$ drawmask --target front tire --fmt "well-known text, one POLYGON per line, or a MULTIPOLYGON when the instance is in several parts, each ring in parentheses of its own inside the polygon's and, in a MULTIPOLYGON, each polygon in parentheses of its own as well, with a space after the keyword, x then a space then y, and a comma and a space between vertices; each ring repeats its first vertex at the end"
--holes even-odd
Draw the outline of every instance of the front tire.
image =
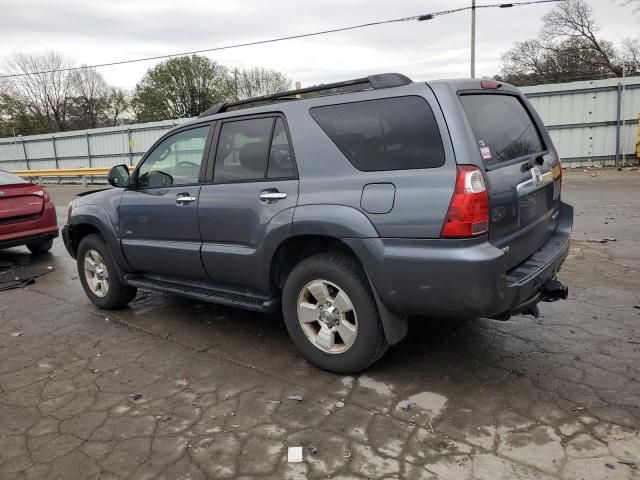
POLYGON ((298 349, 310 363, 322 369, 341 374, 352 374, 364 370, 376 361, 387 351, 388 347, 376 303, 367 278, 361 266, 353 257, 339 253, 329 252, 315 255, 305 259, 295 266, 285 281, 282 298, 285 323, 290 336, 298 349))
POLYGON ((26 246, 32 254, 42 254, 50 251, 53 245, 53 239, 46 240, 37 242, 27 243, 26 246))
POLYGON ((118 269, 108 247, 101 236, 97 234, 92 234, 83 238, 79 245, 77 255, 77 264, 79 277, 86 294, 93 303, 100 308, 108 310, 123 308, 136 297, 137 288, 126 285, 120 278, 118 269))

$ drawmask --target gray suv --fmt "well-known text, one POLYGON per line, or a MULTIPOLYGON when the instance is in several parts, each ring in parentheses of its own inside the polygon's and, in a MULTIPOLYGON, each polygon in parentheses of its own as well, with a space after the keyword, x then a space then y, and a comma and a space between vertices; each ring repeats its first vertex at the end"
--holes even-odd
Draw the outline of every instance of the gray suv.
POLYGON ((573 217, 573 207, 561 201, 562 172, 559 158, 545 127, 527 100, 515 87, 486 80, 415 82, 400 74, 384 74, 214 106, 199 117, 168 132, 150 148, 131 174, 126 164, 111 168, 108 179, 113 188, 84 195, 71 202, 63 238, 70 255, 77 259, 80 280, 91 301, 105 310, 125 307, 135 296, 138 288, 173 293, 199 300, 264 312, 282 311, 288 332, 300 352, 314 365, 333 372, 352 373, 367 368, 407 334, 407 317, 456 318, 487 317, 505 320, 516 314, 538 314, 537 302, 566 298, 567 290, 555 277, 568 253, 573 217))

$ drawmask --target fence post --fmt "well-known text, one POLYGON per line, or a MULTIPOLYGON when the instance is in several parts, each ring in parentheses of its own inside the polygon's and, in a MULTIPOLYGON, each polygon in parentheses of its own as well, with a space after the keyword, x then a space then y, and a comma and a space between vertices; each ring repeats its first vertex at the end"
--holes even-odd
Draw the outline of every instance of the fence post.
POLYGON ((129 165, 133 165, 133 157, 132 144, 131 129, 127 127, 128 150, 129 154, 129 165))
POLYGON ((56 137, 54 136, 52 136, 52 143, 54 158, 56 170, 57 169, 59 168, 59 164, 58 160, 56 144, 56 137))
POLYGON ((89 168, 93 167, 92 166, 91 154, 90 143, 90 135, 88 131, 86 134, 86 139, 87 153, 89 168))
MULTIPOLYGON (((54 157, 55 165, 56 170, 59 169, 59 164, 57 152, 56 143, 56 137, 52 135, 51 140, 52 138, 52 145, 54 157)), ((58 183, 61 183, 61 177, 57 177, 58 183)))
POLYGON ((29 161, 24 138, 23 139, 21 135, 20 137, 22 144, 24 156, 26 164, 27 170, 30 170, 29 161))
POLYGON ((619 164, 620 151, 621 129, 621 115, 622 88, 622 84, 618 82, 617 89, 617 99, 616 122, 616 127, 615 150, 615 166, 617 167, 619 164))

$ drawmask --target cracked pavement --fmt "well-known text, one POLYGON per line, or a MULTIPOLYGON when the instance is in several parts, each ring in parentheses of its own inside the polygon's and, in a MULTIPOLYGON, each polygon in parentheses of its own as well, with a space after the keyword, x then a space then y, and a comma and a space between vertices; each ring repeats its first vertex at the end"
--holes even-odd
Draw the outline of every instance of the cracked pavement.
MULTIPOLYGON (((80 479, 323 478, 490 479, 640 479, 640 241, 640 171, 604 171, 596 178, 582 171, 565 171, 564 197, 576 206, 576 221, 571 253, 559 277, 571 288, 568 301, 541 305, 541 318, 517 317, 507 322, 478 319, 461 322, 412 321, 408 338, 390 350, 382 360, 360 376, 341 376, 320 371, 307 364, 294 350, 279 315, 266 316, 143 291, 128 309, 112 313, 98 310, 85 298, 73 262, 58 239, 52 252, 32 262, 57 268, 29 288, 0 292, 0 479, 80 479), (303 446, 303 463, 287 463, 287 447, 303 446), (616 242, 589 242, 603 237, 616 237, 616 242)), ((76 187, 51 187, 61 224, 76 187)), ((2 251, 1 260, 30 262, 24 247, 2 251)))

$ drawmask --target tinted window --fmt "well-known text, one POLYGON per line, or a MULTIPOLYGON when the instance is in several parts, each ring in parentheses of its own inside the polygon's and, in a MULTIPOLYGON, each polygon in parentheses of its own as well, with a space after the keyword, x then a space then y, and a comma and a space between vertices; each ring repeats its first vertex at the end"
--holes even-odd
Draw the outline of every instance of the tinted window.
POLYGON ((477 141, 485 165, 491 165, 543 151, 543 145, 536 127, 521 101, 516 96, 492 94, 476 94, 474 95, 464 95, 460 97, 466 114, 477 141))
POLYGON ((1 170, 0 171, 0 185, 4 185, 21 183, 26 183, 26 180, 22 179, 22 178, 5 171, 1 170))
POLYGON ((430 168, 441 166, 444 162, 444 151, 439 131, 432 111, 427 102, 420 97, 410 96, 343 104, 312 108, 310 114, 350 162, 359 170, 370 171, 430 168))
POLYGON ((261 180, 265 178, 270 148, 270 142, 274 118, 259 118, 237 121, 227 122, 223 124, 221 131, 215 159, 214 180, 223 182, 236 181, 261 180))
POLYGON ((210 127, 206 126, 179 132, 165 139, 151 152, 139 169, 138 182, 138 187, 152 187, 189 184, 198 183, 199 174, 206 142, 210 127))
POLYGON ((281 118, 277 118, 275 124, 269 157, 269 161, 267 174, 267 178, 271 179, 282 178, 290 178, 295 177, 295 170, 292 153, 284 123, 281 118))

